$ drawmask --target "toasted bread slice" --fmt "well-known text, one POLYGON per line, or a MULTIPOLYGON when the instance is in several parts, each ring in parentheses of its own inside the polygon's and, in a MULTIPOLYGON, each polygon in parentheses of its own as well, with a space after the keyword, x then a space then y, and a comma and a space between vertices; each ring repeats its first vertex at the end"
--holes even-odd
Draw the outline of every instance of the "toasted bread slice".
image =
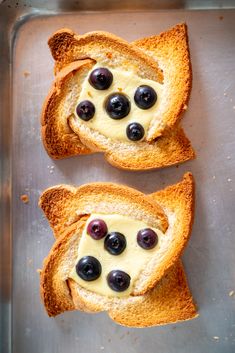
MULTIPOLYGON (((83 36, 77 36, 69 30, 61 30, 57 32, 50 38, 49 43, 53 56, 57 61, 57 71, 61 70, 45 103, 42 115, 42 132, 44 144, 50 156, 57 159, 82 153, 104 152, 108 161, 115 166, 124 169, 141 170, 159 168, 195 158, 195 154, 188 139, 181 128, 176 126, 183 112, 186 108, 191 88, 191 70, 188 46, 186 25, 182 24, 175 27, 171 30, 160 35, 137 41, 140 49, 135 45, 129 44, 121 39, 103 32, 89 33, 83 36), (110 66, 123 65, 127 68, 131 55, 135 54, 138 60, 146 59, 143 50, 157 62, 159 56, 164 68, 164 89, 162 103, 158 111, 159 116, 163 119, 160 130, 156 126, 154 118, 151 123, 146 141, 138 142, 124 142, 114 141, 89 128, 75 117, 74 112, 78 99, 83 81, 93 65, 100 55, 105 65, 106 61, 110 66), (63 137, 64 131, 70 131, 67 135, 69 141, 68 148, 63 137), (99 41, 106 36, 110 46, 108 52, 106 41, 104 45, 99 41), (80 53, 87 51, 92 59, 78 60, 86 57, 80 53), (120 58, 120 52, 123 48, 125 55, 120 58), (126 54, 129 60, 122 62, 126 54), (110 47, 114 50, 111 56, 110 47), (73 130, 75 134, 71 135, 73 130), (141 51, 144 56, 140 55, 141 51)), ((161 70, 156 66, 157 80, 161 82, 161 70)), ((148 62, 147 67, 153 69, 148 62)), ((135 61, 131 61, 136 65, 135 61)))
POLYGON ((96 133, 99 143, 94 140, 92 131, 76 121, 73 116, 73 112, 75 108, 81 87, 80 84, 93 63, 90 59, 82 61, 74 62, 63 69, 58 75, 50 94, 45 103, 42 115, 42 134, 44 145, 49 155, 54 159, 58 159, 78 154, 83 154, 101 151, 105 153, 106 159, 113 165, 122 169, 141 170, 159 168, 186 161, 195 157, 194 152, 189 141, 185 135, 181 127, 177 127, 173 130, 169 130, 167 134, 158 138, 157 140, 151 143, 144 142, 130 143, 124 143, 108 141, 105 136, 96 133))
MULTIPOLYGON (((56 188, 49 189, 41 198, 40 204, 52 226, 56 228, 56 234, 62 231, 61 235, 56 241, 44 263, 41 275, 41 293, 43 301, 49 316, 54 316, 64 311, 77 309, 90 312, 107 311, 115 321, 127 326, 150 326, 190 319, 196 316, 196 310, 185 277, 182 266, 179 262, 179 257, 190 234, 193 219, 194 201, 194 186, 192 175, 188 173, 184 177, 183 181, 164 190, 148 196, 143 196, 142 206, 145 213, 146 201, 158 202, 166 213, 169 220, 169 225, 165 237, 169 231, 173 233, 174 240, 177 244, 176 248, 169 251, 169 256, 163 270, 157 276, 148 268, 141 272, 139 279, 136 283, 133 295, 127 298, 108 298, 88 291, 69 278, 69 274, 75 263, 81 234, 87 215, 80 213, 80 218, 74 221, 71 225, 65 226, 65 218, 61 217, 62 209, 62 200, 66 200, 65 209, 69 206, 71 198, 72 215, 74 211, 72 192, 74 192, 74 188, 59 187, 56 195, 56 188), (146 290, 142 290, 144 281, 147 286, 146 290), (59 222, 63 223, 61 227, 57 227, 59 222), (180 237, 180 245, 178 241, 180 237)), ((112 202, 113 193, 108 201, 106 191, 104 191, 104 201, 112 202)), ((97 192, 93 188, 93 200, 97 192)), ((109 206, 106 212, 110 212, 109 206)), ((129 204, 127 195, 127 203, 129 204)))
MULTIPOLYGON (((68 29, 63 29, 57 32, 50 38, 48 42, 52 55, 56 62, 57 71, 72 62, 80 59, 89 58, 104 65, 126 69, 132 68, 137 72, 140 77, 147 78, 160 82, 164 81, 163 88, 163 102, 159 110, 162 120, 168 128, 174 126, 180 118, 181 114, 186 108, 192 84, 192 74, 188 41, 187 27, 185 23, 177 25, 171 29, 158 35, 153 36, 137 40, 131 44, 118 37, 106 32, 91 32, 84 35, 77 35, 68 29)), ((156 121, 153 121, 149 130, 147 140, 151 140, 163 134, 156 126, 156 121)))

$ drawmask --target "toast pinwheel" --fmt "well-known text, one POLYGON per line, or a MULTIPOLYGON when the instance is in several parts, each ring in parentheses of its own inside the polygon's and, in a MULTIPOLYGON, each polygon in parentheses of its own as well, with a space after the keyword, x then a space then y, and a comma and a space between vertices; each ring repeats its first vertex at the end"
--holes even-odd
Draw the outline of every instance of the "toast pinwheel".
POLYGON ((77 188, 66 185, 59 185, 45 190, 40 198, 39 204, 48 219, 53 230, 56 240, 49 254, 46 258, 40 276, 42 300, 49 316, 54 316, 68 310, 77 310, 89 312, 107 311, 110 317, 116 322, 126 326, 139 327, 151 326, 192 319, 197 316, 196 310, 186 279, 180 257, 187 243, 191 232, 194 210, 194 183, 191 173, 186 173, 182 181, 161 191, 147 195, 126 186, 108 183, 97 183, 87 184, 77 188))
POLYGON ((103 152, 108 162, 115 166, 123 169, 138 170, 143 170, 163 167, 193 159, 195 155, 191 144, 180 125, 180 121, 183 113, 187 108, 192 82, 192 76, 186 24, 179 24, 168 31, 130 43, 112 34, 99 31, 78 35, 68 29, 62 29, 56 32, 49 40, 49 46, 55 62, 55 81, 49 94, 45 101, 41 119, 43 143, 48 153, 52 158, 58 159, 76 155, 103 152))

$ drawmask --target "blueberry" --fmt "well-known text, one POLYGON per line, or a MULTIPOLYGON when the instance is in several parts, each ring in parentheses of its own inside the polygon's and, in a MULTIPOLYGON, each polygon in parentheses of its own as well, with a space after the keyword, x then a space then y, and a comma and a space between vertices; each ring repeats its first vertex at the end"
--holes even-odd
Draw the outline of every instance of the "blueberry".
POLYGON ((76 271, 79 277, 86 281, 91 281, 95 280, 100 277, 102 271, 100 262, 94 257, 90 256, 83 256, 79 261, 76 266, 76 271))
POLYGON ((145 133, 143 126, 141 124, 133 122, 128 125, 126 129, 126 133, 128 138, 129 139, 133 141, 138 141, 142 139, 145 133))
POLYGON ((155 91, 152 87, 146 85, 142 85, 137 88, 137 89, 134 96, 134 99, 137 106, 142 109, 148 109, 150 108, 156 103, 157 99, 157 95, 155 91))
POLYGON ((89 82, 95 89, 100 90, 104 90, 109 88, 112 83, 113 79, 113 75, 112 75, 111 71, 105 68, 98 68, 94 70, 93 70, 90 75, 89 78, 89 82))
POLYGON ((87 121, 88 121, 93 118, 93 117, 95 113, 95 107, 92 102, 88 101, 89 100, 85 100, 81 102, 80 102, 77 107, 76 110, 77 114, 82 120, 87 121))
POLYGON ((111 254, 114 255, 118 255, 122 253, 125 250, 126 246, 126 240, 124 235, 118 232, 110 232, 105 239, 104 244, 105 249, 111 254))
POLYGON ((106 235, 108 231, 106 223, 101 219, 94 219, 89 223, 87 228, 87 232, 93 239, 98 240, 106 236, 106 235))
POLYGON ((108 274, 107 279, 108 284, 111 289, 117 292, 122 292, 126 290, 129 287, 130 283, 130 277, 126 272, 119 270, 113 270, 108 274))
POLYGON ((142 247, 144 249, 149 250, 153 248, 157 245, 158 241, 158 237, 156 233, 151 229, 149 228, 148 228, 140 230, 137 234, 137 242, 141 248, 142 247))
POLYGON ((107 112, 108 115, 113 119, 119 120, 125 117, 129 114, 130 110, 130 102, 126 95, 119 93, 114 93, 107 97, 107 98, 105 102, 105 108, 107 112))

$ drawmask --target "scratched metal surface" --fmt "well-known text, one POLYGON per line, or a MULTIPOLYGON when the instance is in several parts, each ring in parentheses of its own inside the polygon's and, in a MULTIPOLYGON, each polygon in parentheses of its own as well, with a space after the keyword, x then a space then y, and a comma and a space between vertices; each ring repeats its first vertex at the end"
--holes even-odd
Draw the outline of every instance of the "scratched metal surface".
POLYGON ((149 353, 202 353, 231 353, 235 351, 235 296, 228 296, 235 287, 234 195, 235 167, 235 78, 235 10, 203 11, 122 12, 108 13, 81 13, 53 16, 36 16, 24 20, 15 28, 14 51, 12 62, 13 83, 12 130, 12 296, 12 352, 17 353, 70 353, 74 352, 141 353, 145 351, 149 353), (196 199, 196 217, 191 239, 183 257, 191 290, 198 305, 200 317, 193 321, 161 327, 141 329, 132 329, 119 326, 112 322, 105 313, 92 315, 76 312, 65 313, 52 320, 47 317, 39 297, 39 279, 36 270, 40 267, 53 242, 52 233, 46 220, 37 206, 38 198, 44 188, 60 183, 80 184, 96 181, 109 181, 127 184, 147 193, 152 192, 181 179, 184 171, 192 171, 197 182, 196 199), (157 171, 135 173, 117 170, 106 163, 101 155, 91 155, 59 161, 50 160, 41 143, 39 117, 43 101, 51 84, 53 64, 46 42, 51 33, 61 27, 70 27, 80 33, 97 29, 107 30, 130 40, 160 32, 183 20, 188 24, 194 79, 189 108, 184 118, 183 125, 198 155, 196 160, 179 166, 157 171), (19 197, 26 193, 30 200, 29 204, 23 204, 19 197))

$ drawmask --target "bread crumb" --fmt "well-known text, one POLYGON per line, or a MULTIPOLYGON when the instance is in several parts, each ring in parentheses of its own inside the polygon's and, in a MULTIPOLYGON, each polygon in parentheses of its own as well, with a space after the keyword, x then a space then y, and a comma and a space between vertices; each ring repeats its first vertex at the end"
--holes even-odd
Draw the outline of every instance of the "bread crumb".
POLYGON ((217 336, 213 336, 213 339, 218 340, 219 340, 219 337, 217 336))
POLYGON ((233 101, 231 97, 230 100, 231 103, 233 101))
POLYGON ((189 107, 185 104, 183 108, 185 110, 189 109, 187 108, 189 107))
POLYGON ((233 180, 230 178, 228 178, 227 181, 230 182, 233 180))
POLYGON ((52 168, 49 172, 51 175, 53 172, 52 168))
POLYGON ((212 178, 214 181, 216 178, 215 174, 212 178))
POLYGON ((102 346, 101 345, 100 350, 104 350, 104 346, 102 346))
POLYGON ((227 96, 227 92, 224 92, 224 96, 227 96))
POLYGON ((230 160, 231 158, 231 156, 227 156, 227 159, 230 160))
POLYGON ((230 298, 231 297, 235 294, 234 290, 231 290, 229 293, 230 298))
POLYGON ((90 91, 87 92, 87 93, 89 97, 93 98, 93 97, 90 91))
POLYGON ((124 90, 122 88, 118 88, 118 91, 121 92, 124 90))
POLYGON ((219 16, 219 20, 223 20, 224 18, 224 16, 219 16))
POLYGON ((41 274, 42 270, 43 269, 37 269, 36 272, 40 274, 41 274))
POLYGON ((28 195, 24 194, 20 196, 21 201, 26 204, 29 203, 29 199, 28 195))
POLYGON ((30 76, 31 73, 28 71, 24 71, 23 73, 25 78, 28 78, 26 77, 30 76))
POLYGON ((235 106, 233 106, 234 111, 235 110, 235 106))

